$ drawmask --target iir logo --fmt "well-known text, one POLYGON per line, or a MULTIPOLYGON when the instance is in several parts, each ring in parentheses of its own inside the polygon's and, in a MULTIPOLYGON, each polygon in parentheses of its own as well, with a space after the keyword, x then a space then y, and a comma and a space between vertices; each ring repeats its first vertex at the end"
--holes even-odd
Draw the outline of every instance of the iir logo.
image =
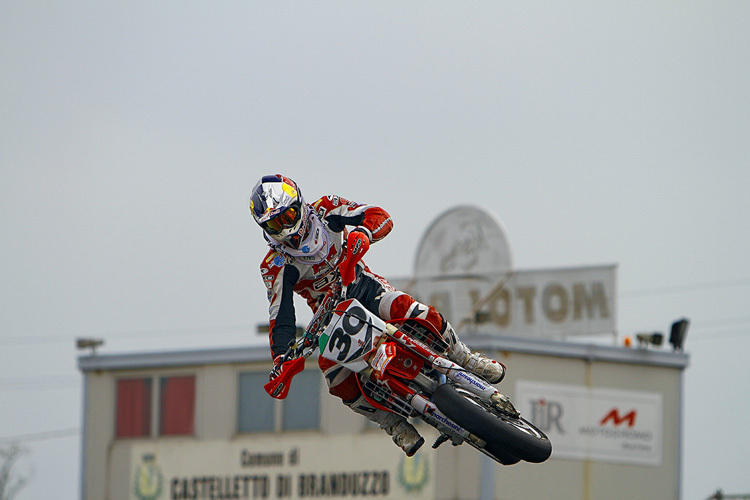
POLYGON ((544 432, 548 432, 555 428, 559 434, 566 434, 562 426, 561 421, 564 411, 561 403, 541 398, 537 400, 530 400, 532 421, 534 425, 544 432))

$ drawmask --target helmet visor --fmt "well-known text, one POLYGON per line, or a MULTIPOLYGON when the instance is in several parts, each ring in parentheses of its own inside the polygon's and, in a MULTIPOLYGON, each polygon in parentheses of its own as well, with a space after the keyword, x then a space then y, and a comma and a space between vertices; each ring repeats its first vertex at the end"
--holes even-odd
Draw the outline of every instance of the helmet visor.
POLYGON ((262 228, 268 233, 273 235, 278 234, 285 229, 293 227, 300 219, 300 210, 296 207, 292 206, 287 208, 282 212, 271 219, 268 220, 261 223, 262 228))

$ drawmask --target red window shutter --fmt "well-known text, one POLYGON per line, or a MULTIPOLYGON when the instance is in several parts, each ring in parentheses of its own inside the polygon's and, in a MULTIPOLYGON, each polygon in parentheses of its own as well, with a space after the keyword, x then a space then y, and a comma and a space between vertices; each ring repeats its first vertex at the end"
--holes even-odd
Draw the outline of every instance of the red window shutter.
POLYGON ((151 379, 125 379, 117 381, 117 397, 116 434, 117 438, 136 437, 149 437, 151 432, 151 379))
POLYGON ((195 397, 195 376, 182 376, 180 377, 165 377, 161 378, 160 425, 160 435, 192 435, 194 431, 195 397))

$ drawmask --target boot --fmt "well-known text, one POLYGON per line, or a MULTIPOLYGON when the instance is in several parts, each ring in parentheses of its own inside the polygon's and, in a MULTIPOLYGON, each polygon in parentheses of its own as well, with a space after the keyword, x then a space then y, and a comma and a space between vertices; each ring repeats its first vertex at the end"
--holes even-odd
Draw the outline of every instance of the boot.
POLYGON ((407 456, 412 457, 424 443, 424 439, 419 433, 414 426, 401 416, 381 410, 377 410, 387 414, 388 419, 386 423, 381 423, 380 427, 392 436, 393 442, 403 450, 407 456))
POLYGON ((448 324, 444 336, 449 344, 448 358, 461 366, 467 370, 483 378, 492 384, 498 383, 505 377, 505 365, 487 357, 483 354, 479 352, 474 352, 460 340, 450 324, 448 324))
POLYGON ((391 436, 394 443, 404 451, 407 456, 412 457, 424 443, 424 439, 419 433, 414 426, 409 423, 404 417, 387 411, 375 408, 368 404, 363 395, 354 402, 348 405, 352 410, 364 416, 370 420, 376 423, 391 436))

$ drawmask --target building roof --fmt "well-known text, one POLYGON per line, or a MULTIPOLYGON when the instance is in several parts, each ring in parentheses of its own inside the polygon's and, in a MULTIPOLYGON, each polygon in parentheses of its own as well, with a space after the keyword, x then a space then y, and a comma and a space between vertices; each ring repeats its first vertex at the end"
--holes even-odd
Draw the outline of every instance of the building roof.
MULTIPOLYGON (((474 336, 468 342, 472 348, 487 352, 494 351, 503 351, 554 357, 575 358, 591 361, 601 361, 631 364, 659 366, 683 369, 689 365, 689 353, 656 348, 652 349, 630 348, 599 344, 530 338, 487 336, 474 336)), ((269 348, 265 345, 185 350, 138 352, 133 353, 85 355, 78 358, 78 368, 83 372, 143 369, 214 365, 270 361, 269 348)))

